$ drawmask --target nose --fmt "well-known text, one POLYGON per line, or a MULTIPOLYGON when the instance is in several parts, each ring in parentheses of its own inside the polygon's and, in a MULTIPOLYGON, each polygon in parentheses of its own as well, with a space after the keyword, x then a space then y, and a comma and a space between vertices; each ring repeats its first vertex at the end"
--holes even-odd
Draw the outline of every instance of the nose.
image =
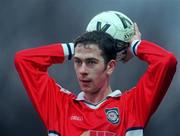
POLYGON ((82 64, 79 68, 79 73, 82 75, 87 75, 88 74, 88 70, 86 65, 87 64, 83 63, 82 64))

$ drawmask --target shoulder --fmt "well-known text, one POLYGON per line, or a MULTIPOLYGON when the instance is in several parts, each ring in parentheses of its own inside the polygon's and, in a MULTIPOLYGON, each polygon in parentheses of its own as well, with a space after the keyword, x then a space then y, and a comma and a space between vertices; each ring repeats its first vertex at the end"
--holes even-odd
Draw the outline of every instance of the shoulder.
POLYGON ((58 94, 64 97, 69 97, 67 98, 74 99, 76 97, 75 94, 68 90, 63 87, 57 83, 56 82, 57 90, 58 94))

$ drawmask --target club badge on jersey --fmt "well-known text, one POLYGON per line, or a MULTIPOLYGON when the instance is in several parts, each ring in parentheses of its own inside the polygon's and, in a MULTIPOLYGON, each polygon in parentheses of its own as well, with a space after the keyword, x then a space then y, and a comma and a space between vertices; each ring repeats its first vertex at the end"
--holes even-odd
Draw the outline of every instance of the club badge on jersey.
POLYGON ((109 109, 105 109, 107 120, 113 124, 118 124, 120 121, 119 111, 118 108, 111 108, 109 109))

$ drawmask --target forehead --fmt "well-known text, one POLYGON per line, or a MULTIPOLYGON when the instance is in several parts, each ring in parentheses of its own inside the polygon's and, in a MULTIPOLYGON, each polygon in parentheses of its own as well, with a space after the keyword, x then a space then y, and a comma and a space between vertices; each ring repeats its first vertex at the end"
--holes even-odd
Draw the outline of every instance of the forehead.
POLYGON ((101 57, 102 59, 102 52, 99 48, 97 44, 87 44, 85 45, 81 43, 80 43, 78 44, 77 44, 75 48, 75 52, 74 57, 83 58, 81 59, 86 58, 97 58, 101 57))

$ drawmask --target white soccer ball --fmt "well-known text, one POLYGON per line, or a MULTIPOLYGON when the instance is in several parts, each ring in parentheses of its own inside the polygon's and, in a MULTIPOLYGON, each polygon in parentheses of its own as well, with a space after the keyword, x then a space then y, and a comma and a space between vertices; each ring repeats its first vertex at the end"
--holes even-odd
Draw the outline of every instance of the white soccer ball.
POLYGON ((134 24, 132 20, 128 17, 122 13, 117 11, 107 11, 100 13, 96 15, 96 16, 91 19, 86 29, 87 32, 96 30, 99 31, 103 31, 111 35, 113 38, 127 42, 129 42, 132 37, 133 36, 135 32, 134 31, 134 24))

